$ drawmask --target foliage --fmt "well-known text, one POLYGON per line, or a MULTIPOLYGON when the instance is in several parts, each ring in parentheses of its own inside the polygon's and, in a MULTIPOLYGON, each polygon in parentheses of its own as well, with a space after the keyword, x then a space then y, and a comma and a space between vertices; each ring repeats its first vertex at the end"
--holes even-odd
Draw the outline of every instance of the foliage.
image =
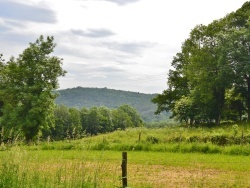
POLYGON ((194 123, 198 124, 206 122, 208 123, 213 122, 218 125, 223 120, 232 120, 234 121, 241 120, 245 113, 250 121, 250 99, 249 95, 250 87, 249 50, 250 24, 249 20, 250 14, 249 8, 250 2, 246 2, 240 9, 227 15, 223 19, 216 20, 206 26, 204 25, 198 25, 190 32, 190 36, 184 42, 181 48, 181 52, 177 53, 172 62, 173 70, 169 70, 168 85, 170 87, 151 100, 158 105, 157 113, 164 111, 173 111, 172 116, 180 120, 184 120, 192 125, 194 123))
POLYGON ((132 107, 128 105, 123 105, 116 109, 110 109, 106 107, 93 107, 89 109, 83 108, 79 110, 75 108, 69 108, 63 105, 57 105, 54 111, 55 122, 55 126, 51 128, 51 134, 47 135, 43 133, 45 139, 48 135, 52 139, 57 140, 61 140, 68 139, 68 140, 81 138, 90 135, 95 135, 103 133, 112 132, 119 129, 124 130, 128 128, 136 127, 140 127, 144 124, 142 119, 138 112, 132 107))
POLYGON ((25 139, 29 141, 35 138, 41 130, 46 130, 53 125, 53 114, 54 100, 57 95, 51 92, 58 88, 58 77, 62 76, 66 73, 62 68, 62 59, 55 56, 49 56, 54 50, 55 46, 53 37, 47 37, 46 39, 42 36, 34 43, 30 43, 29 47, 24 50, 22 54, 20 54, 18 58, 11 57, 4 65, 1 60, 1 86, 0 95, 3 102, 1 123, 1 127, 4 127, 6 133, 12 131, 14 136, 20 132, 24 135, 25 139))

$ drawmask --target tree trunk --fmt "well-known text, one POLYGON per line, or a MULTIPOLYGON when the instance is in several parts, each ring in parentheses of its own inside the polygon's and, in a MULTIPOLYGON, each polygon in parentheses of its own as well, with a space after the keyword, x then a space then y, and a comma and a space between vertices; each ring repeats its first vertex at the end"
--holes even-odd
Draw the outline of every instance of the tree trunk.
POLYGON ((194 123, 194 118, 190 118, 190 125, 191 127, 194 123))
POLYGON ((214 110, 216 110, 215 117, 215 123, 216 125, 220 125, 221 114, 222 114, 223 109, 225 101, 225 88, 220 88, 216 90, 215 89, 214 94, 216 102, 216 107, 215 105, 216 109, 214 110))
POLYGON ((218 115, 218 116, 215 120, 215 124, 218 125, 220 125, 220 115, 218 115))

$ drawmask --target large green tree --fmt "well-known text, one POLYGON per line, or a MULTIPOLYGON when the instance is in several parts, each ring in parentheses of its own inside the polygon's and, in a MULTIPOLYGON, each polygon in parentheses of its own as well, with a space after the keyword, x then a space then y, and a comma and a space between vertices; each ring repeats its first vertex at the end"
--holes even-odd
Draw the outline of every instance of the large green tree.
POLYGON ((222 114, 225 102, 225 93, 226 89, 230 88, 232 84, 233 80, 234 73, 230 69, 226 69, 229 63, 226 58, 226 52, 223 50, 220 39, 218 36, 223 29, 224 25, 223 19, 218 21, 215 21, 207 26, 198 26, 191 32, 189 40, 190 40, 192 45, 189 46, 190 62, 186 67, 186 74, 188 78, 190 86, 194 93, 202 95, 202 98, 194 98, 200 109, 206 109, 206 115, 208 119, 213 119, 217 125, 219 124, 222 114), (195 99, 202 99, 202 101, 198 101, 195 99))
POLYGON ((227 57, 231 64, 230 65, 231 69, 235 72, 234 89, 235 93, 240 95, 243 99, 242 101, 245 105, 245 110, 246 108, 249 122, 250 120, 250 62, 250 6, 250 2, 246 2, 240 9, 235 12, 228 15, 227 20, 227 25, 229 30, 224 36, 223 34, 224 40, 224 47, 228 52, 227 57))
POLYGON ((219 125, 221 118, 239 117, 240 119, 246 108, 250 120, 250 68, 249 64, 250 56, 250 34, 249 30, 250 6, 250 2, 246 2, 240 9, 228 15, 221 19, 217 20, 206 26, 202 25, 198 25, 191 31, 188 39, 186 39, 182 46, 181 51, 177 54, 172 63, 173 68, 169 73, 168 82, 169 88, 152 100, 158 107, 157 114, 164 110, 173 112, 173 117, 187 121, 193 122, 193 119, 198 122, 204 121, 209 122, 213 121, 219 125), (226 95, 228 91, 234 91, 233 95, 226 95), (234 106, 235 110, 227 109, 234 106), (233 116, 232 113, 239 114, 233 116), (227 97, 232 96, 232 98, 227 97))
POLYGON ((52 92, 58 88, 58 76, 64 76, 66 72, 62 68, 62 59, 51 55, 55 47, 54 38, 50 37, 45 38, 41 36, 34 43, 30 43, 29 47, 24 50, 22 54, 17 58, 12 57, 6 64, 4 72, 5 78, 1 96, 5 105, 4 106, 2 121, 1 126, 6 126, 6 128, 12 128, 21 131, 27 141, 34 139, 42 129, 47 129, 49 126, 53 126, 53 113, 54 101, 56 94, 52 92))

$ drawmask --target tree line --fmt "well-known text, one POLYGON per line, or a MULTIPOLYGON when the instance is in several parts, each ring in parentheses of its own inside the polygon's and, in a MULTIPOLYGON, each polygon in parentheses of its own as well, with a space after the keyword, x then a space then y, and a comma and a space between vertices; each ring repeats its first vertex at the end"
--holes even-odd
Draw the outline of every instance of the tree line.
POLYGON ((174 56, 171 64, 173 68, 169 71, 168 78, 168 88, 158 95, 152 100, 158 107, 156 113, 160 113, 163 111, 171 111, 173 117, 180 121, 184 121, 188 124, 201 123, 211 123, 220 124, 221 120, 242 121, 244 116, 250 121, 250 2, 246 2, 240 9, 227 15, 226 16, 207 25, 197 25, 190 33, 189 37, 184 42, 181 47, 181 51, 174 56))
POLYGON ((101 107, 91 107, 90 109, 84 108, 86 107, 80 109, 69 107, 62 105, 57 105, 54 111, 55 125, 48 130, 43 134, 45 138, 49 136, 55 140, 72 139, 76 139, 84 137, 90 135, 95 135, 103 133, 112 132, 116 130, 125 130, 126 128, 139 127, 143 126, 143 121, 141 117, 137 111, 132 107, 125 104, 115 109, 111 109, 103 106, 101 107))

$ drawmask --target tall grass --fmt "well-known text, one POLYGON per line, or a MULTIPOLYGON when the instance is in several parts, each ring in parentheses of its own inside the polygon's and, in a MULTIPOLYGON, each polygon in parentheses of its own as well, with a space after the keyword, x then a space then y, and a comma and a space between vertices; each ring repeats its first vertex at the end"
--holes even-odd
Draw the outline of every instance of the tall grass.
MULTIPOLYGON (((84 138, 80 140, 69 140, 54 142, 44 142, 30 146, 22 146, 29 150, 82 150, 96 150, 100 151, 104 150, 125 151, 145 151, 168 152, 191 153, 208 153, 212 154, 216 153, 220 154, 237 155, 250 155, 250 131, 249 126, 230 125, 229 126, 214 128, 206 128, 202 127, 194 128, 172 127, 168 127, 156 129, 137 128, 124 131, 119 130, 112 133, 103 134, 84 138)), ((3 145, 0 149, 5 150, 9 148, 4 146, 3 145)))
POLYGON ((15 147, 8 151, 1 152, 2 156, 1 155, 0 170, 0 187, 7 188, 25 188, 29 187, 42 188, 46 187, 51 188, 64 188, 68 187, 77 188, 82 187, 86 188, 91 187, 98 187, 97 175, 93 176, 93 172, 89 170, 86 166, 87 165, 85 160, 74 160, 74 156, 72 156, 68 159, 59 152, 54 156, 50 156, 49 152, 45 158, 40 158, 40 151, 36 151, 36 153, 30 153, 26 150, 19 147, 15 147))

